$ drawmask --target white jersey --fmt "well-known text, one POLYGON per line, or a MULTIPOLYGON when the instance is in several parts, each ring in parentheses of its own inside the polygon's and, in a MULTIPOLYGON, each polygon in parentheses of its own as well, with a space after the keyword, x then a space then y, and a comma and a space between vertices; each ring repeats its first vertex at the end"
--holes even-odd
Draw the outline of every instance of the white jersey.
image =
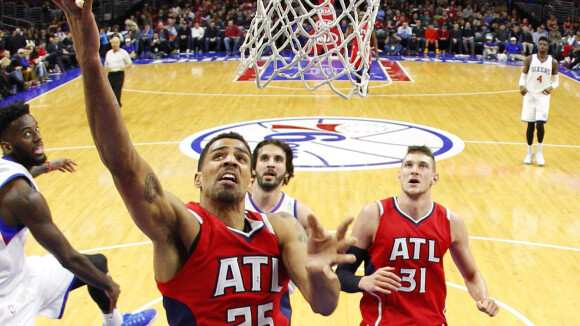
POLYGON ((537 54, 533 54, 532 57, 527 75, 526 85, 526 89, 530 92, 535 93, 540 93, 551 85, 553 62, 552 56, 548 55, 545 61, 540 61, 537 54))
POLYGON ((245 209, 251 211, 262 213, 270 213, 285 212, 292 215, 292 216, 296 217, 297 215, 296 199, 289 196, 282 192, 282 196, 280 200, 273 209, 267 212, 262 211, 253 201, 250 193, 246 193, 245 202, 245 209))
MULTIPOLYGON (((2 235, 0 246, 0 297, 6 296, 14 291, 22 281, 24 275, 23 271, 25 267, 25 241, 29 231, 24 225, 13 227, 6 225, 0 215, 0 231, 2 235)), ((29 171, 21 165, 5 158, 0 160, 0 188, 7 184, 11 180, 18 177, 25 177, 36 190, 39 190, 29 171)))

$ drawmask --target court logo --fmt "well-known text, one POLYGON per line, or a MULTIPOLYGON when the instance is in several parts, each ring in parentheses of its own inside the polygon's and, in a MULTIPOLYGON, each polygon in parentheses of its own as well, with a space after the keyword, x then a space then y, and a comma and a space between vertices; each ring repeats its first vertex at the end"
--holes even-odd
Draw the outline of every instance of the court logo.
POLYGON ((253 149, 257 143, 265 139, 278 139, 286 142, 293 148, 295 169, 300 170, 351 170, 399 167, 406 152, 407 146, 414 145, 425 145, 431 148, 438 161, 456 155, 464 149, 464 142, 453 134, 427 126, 397 121, 351 117, 295 117, 258 120, 226 125, 202 131, 189 136, 181 142, 180 149, 185 155, 198 159, 204 145, 212 138, 221 133, 233 131, 243 135, 253 149))

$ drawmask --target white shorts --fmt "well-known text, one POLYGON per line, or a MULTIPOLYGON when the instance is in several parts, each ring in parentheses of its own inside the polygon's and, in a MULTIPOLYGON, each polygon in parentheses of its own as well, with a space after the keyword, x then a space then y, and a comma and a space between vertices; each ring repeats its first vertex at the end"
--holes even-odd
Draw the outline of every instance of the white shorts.
POLYGON ((10 295, 0 298, 0 325, 23 326, 35 325, 35 316, 42 316, 53 319, 58 319, 62 316, 68 295, 75 278, 74 274, 66 269, 51 255, 47 255, 42 257, 36 256, 26 257, 26 262, 22 284, 15 289, 10 295))
POLYGON ((522 109, 521 120, 525 122, 532 122, 541 121, 546 122, 548 118, 549 110, 550 99, 550 95, 546 95, 541 93, 533 93, 529 92, 524 96, 522 109))

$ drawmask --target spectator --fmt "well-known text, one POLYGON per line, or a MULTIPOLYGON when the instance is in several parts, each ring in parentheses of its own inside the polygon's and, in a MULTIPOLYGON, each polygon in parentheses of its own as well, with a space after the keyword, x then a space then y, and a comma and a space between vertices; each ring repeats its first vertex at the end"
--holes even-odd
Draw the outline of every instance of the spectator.
POLYGON ((534 44, 536 47, 539 40, 539 38, 543 36, 548 37, 548 33, 545 29, 545 25, 543 24, 541 24, 541 25, 537 27, 535 33, 534 31, 532 35, 534 44))
POLYGON ((420 47, 420 43, 415 34, 416 33, 411 33, 411 37, 408 41, 407 47, 404 51, 409 55, 417 55, 422 52, 422 48, 420 47))
POLYGON ((562 34, 561 34, 559 29, 553 29, 548 33, 548 37, 550 41, 550 54, 558 61, 562 59, 561 55, 562 49, 562 34))
POLYGON ((507 60, 509 61, 513 61, 517 60, 520 61, 524 61, 525 59, 524 53, 521 44, 517 41, 516 37, 511 36, 509 44, 506 44, 504 52, 507 56, 507 60))
POLYGON ((384 50, 387 54, 391 56, 395 56, 399 55, 402 49, 401 40, 402 39, 398 36, 396 31, 392 31, 385 42, 384 50))
POLYGON ((138 52, 139 54, 143 53, 146 54, 149 50, 149 45, 154 33, 153 29, 151 28, 151 24, 147 23, 146 22, 143 29, 141 32, 141 37, 140 44, 141 44, 140 48, 138 52))
POLYGON ((462 32, 463 41, 464 53, 468 53, 474 56, 475 52, 475 42, 474 37, 475 35, 470 22, 466 22, 462 32))
POLYGON ((13 91, 16 92, 23 90, 29 90, 31 83, 25 83, 22 72, 22 68, 21 63, 19 66, 19 62, 10 57, 10 53, 7 49, 4 52, 4 57, 9 59, 10 61, 9 65, 7 66, 5 70, 8 75, 9 80, 11 85, 13 85, 13 91))
POLYGON ((152 59, 157 59, 167 57, 171 51, 170 52, 168 40, 160 38, 159 33, 155 32, 150 42, 149 47, 150 51, 146 53, 147 58, 152 59))
POLYGON ((521 39, 522 32, 519 25, 518 26, 517 24, 512 27, 509 34, 510 38, 510 44, 511 42, 511 37, 515 37, 518 42, 519 43, 521 39))
POLYGON ((522 29, 522 37, 521 42, 525 56, 530 55, 533 53, 534 47, 533 37, 531 33, 529 31, 528 26, 523 26, 522 29))
POLYGON ((509 38, 509 31, 506 27, 505 23, 500 23, 499 28, 495 31, 494 36, 495 42, 499 47, 499 51, 501 52, 504 50, 505 44, 509 38))
POLYGON ((449 43, 450 33, 448 29, 446 24, 443 24, 439 30, 438 31, 438 45, 440 50, 442 54, 445 54, 449 46, 449 43))
POLYGON ((558 21, 553 13, 552 12, 549 16, 548 20, 546 22, 547 29, 550 31, 555 29, 559 29, 558 22, 558 21))
POLYGON ((205 31, 200 25, 197 21, 196 23, 195 21, 194 26, 191 30, 191 44, 190 49, 191 47, 192 52, 196 53, 197 52, 201 53, 203 48, 202 43, 205 31))
POLYGON ((425 47, 425 40, 424 36, 426 28, 424 26, 421 21, 422 20, 420 20, 416 22, 416 26, 412 28, 412 33, 416 35, 417 41, 419 46, 419 50, 422 54, 425 47))
POLYGON ((129 21, 128 27, 128 31, 125 38, 125 44, 127 43, 127 39, 129 39, 131 45, 133 46, 135 54, 141 52, 141 45, 140 41, 142 37, 141 36, 141 32, 136 23, 132 21, 129 21))
POLYGON ((403 48, 407 48, 407 42, 410 37, 412 33, 412 29, 408 24, 407 22, 404 22, 398 27, 397 32, 397 36, 401 38, 401 44, 403 48))
POLYGON ((453 27, 449 32, 450 37, 449 42, 449 52, 452 53, 457 54, 462 53, 462 31, 459 26, 459 23, 455 22, 453 25, 453 27))
POLYGON ((233 23, 233 20, 229 20, 228 25, 225 30, 224 37, 224 43, 226 50, 227 54, 233 54, 237 53, 240 41, 242 37, 242 31, 238 26, 233 23), (233 41, 233 47, 231 46, 233 41))
POLYGON ((428 26, 428 28, 425 32, 425 47, 424 51, 426 54, 429 50, 431 45, 433 45, 436 53, 439 53, 438 39, 438 35, 437 30, 435 30, 434 26, 431 22, 428 26))
POLYGON ((136 57, 136 53, 135 48, 131 41, 131 39, 127 38, 125 38, 125 43, 120 47, 128 53, 130 58, 133 59, 137 58, 136 57))
POLYGON ((30 83, 31 86, 37 86, 37 83, 34 82, 35 77, 34 76, 34 72, 28 61, 26 57, 27 53, 26 49, 23 48, 18 50, 16 55, 13 56, 11 65, 17 70, 19 70, 22 76, 23 83, 30 83))
POLYGON ((497 43, 493 41, 493 36, 489 35, 486 38, 486 42, 483 43, 483 49, 484 47, 483 53, 483 57, 486 59, 490 59, 497 60, 497 55, 499 47, 497 43))
MULTIPOLYGON (((53 81, 48 77, 48 72, 47 63, 45 60, 46 55, 46 51, 38 45, 32 49, 29 57, 30 61, 34 63, 34 70, 36 76, 40 82, 49 82, 53 81)), ((44 42, 41 44, 45 44, 44 42)))
POLYGON ((190 42, 191 28, 190 28, 186 19, 182 18, 179 25, 176 29, 177 29, 177 36, 176 40, 177 46, 179 53, 189 53, 190 49, 189 50, 190 42))
POLYGON ((221 39, 219 30, 214 21, 211 21, 205 31, 205 52, 209 52, 210 47, 213 43, 216 51, 220 51, 221 47, 221 39))

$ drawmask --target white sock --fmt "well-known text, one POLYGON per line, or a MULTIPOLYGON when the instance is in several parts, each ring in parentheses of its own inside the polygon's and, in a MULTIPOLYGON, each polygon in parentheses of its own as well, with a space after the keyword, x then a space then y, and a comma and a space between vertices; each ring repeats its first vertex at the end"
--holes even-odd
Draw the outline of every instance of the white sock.
POLYGON ((533 153, 533 145, 528 145, 528 153, 533 153))
POLYGON ((537 146, 537 152, 542 152, 542 143, 538 143, 537 146))
POLYGON ((101 313, 103 317, 104 321, 104 326, 120 326, 123 322, 123 317, 122 315, 117 308, 115 308, 112 313, 107 314, 101 313))

